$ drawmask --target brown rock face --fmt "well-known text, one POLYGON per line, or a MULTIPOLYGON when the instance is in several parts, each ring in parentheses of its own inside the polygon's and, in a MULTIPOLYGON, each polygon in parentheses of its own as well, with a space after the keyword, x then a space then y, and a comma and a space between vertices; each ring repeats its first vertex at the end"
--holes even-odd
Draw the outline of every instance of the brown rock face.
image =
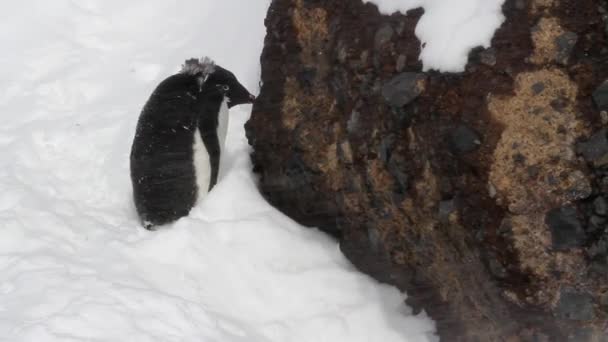
POLYGON ((422 10, 383 17, 374 5, 355 0, 273 0, 266 21, 268 32, 262 57, 262 90, 246 128, 262 192, 272 204, 302 224, 319 227, 339 239, 342 252, 362 271, 408 292, 408 305, 425 310, 437 321, 440 335, 447 341, 608 341, 608 137, 605 129, 608 119, 603 103, 608 103, 608 87, 600 87, 608 77, 607 5, 595 0, 529 1, 507 0, 503 9, 507 20, 496 33, 490 49, 472 51, 466 71, 460 74, 423 73, 418 57, 421 45, 413 33, 422 10))

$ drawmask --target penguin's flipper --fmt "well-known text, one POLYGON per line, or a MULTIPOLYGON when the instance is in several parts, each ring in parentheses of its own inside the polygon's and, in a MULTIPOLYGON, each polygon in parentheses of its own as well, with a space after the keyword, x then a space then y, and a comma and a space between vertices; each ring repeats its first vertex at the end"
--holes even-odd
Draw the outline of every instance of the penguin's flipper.
MULTIPOLYGON (((204 133, 201 133, 201 137, 209 155, 209 161, 211 169, 211 173, 208 192, 216 185, 218 178, 220 158, 220 145, 217 130, 213 130, 212 132, 204 133)), ((204 131, 201 128, 200 130, 202 132, 204 131)))

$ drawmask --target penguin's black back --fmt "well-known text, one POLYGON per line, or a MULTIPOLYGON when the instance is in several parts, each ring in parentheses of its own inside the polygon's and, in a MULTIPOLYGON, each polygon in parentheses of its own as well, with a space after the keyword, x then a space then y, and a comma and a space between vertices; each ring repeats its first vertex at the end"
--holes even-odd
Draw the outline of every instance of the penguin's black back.
POLYGON ((135 205, 143 225, 147 228, 172 222, 188 214, 196 202, 198 194, 202 191, 211 190, 217 182, 222 142, 219 141, 218 132, 219 113, 238 104, 252 103, 255 99, 236 78, 233 73, 217 65, 210 58, 205 57, 200 59, 190 59, 185 62, 180 73, 165 79, 155 90, 146 103, 139 118, 130 157, 132 182, 135 205), (203 157, 200 153, 207 153, 208 159, 203 157), (199 186, 207 188, 199 190, 199 186))
POLYGON ((145 105, 139 119, 131 152, 131 175, 136 208, 143 223, 146 228, 167 223, 187 215, 196 201, 197 191, 194 167, 192 162, 193 148, 193 139, 200 112, 199 85, 196 76, 184 74, 178 74, 165 79, 155 90, 145 105))

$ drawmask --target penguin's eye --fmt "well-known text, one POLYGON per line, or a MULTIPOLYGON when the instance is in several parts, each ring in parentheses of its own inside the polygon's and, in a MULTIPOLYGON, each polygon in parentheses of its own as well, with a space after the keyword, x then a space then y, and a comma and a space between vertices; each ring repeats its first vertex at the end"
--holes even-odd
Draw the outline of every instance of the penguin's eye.
POLYGON ((222 85, 221 88, 221 89, 226 92, 231 88, 227 85, 222 85))

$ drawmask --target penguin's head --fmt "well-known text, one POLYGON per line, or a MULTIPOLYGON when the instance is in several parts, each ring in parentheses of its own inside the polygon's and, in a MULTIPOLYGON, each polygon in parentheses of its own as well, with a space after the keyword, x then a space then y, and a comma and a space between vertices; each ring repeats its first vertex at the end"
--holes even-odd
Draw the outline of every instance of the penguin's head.
POLYGON ((242 104, 253 103, 255 98, 237 79, 233 73, 219 66, 216 66, 214 71, 208 76, 205 82, 205 87, 214 87, 220 91, 224 95, 227 100, 228 107, 230 108, 234 106, 242 104))
POLYGON ((233 73, 217 65, 208 57, 204 57, 199 60, 195 59, 187 60, 182 68, 182 72, 196 76, 198 80, 201 90, 216 90, 223 94, 227 101, 228 108, 242 104, 253 103, 255 98, 237 79, 233 73))

